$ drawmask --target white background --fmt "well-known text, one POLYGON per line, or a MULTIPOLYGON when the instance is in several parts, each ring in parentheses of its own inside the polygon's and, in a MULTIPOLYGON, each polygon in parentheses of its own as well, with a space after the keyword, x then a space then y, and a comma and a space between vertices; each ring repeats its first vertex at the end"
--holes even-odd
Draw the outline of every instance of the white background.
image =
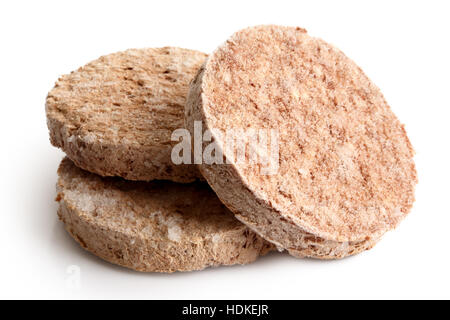
POLYGON ((0 269, 0 298, 215 298, 282 299, 315 298, 450 298, 450 233, 449 186, 450 46, 450 1, 444 1, 298 1, 160 1, 80 1, 2 1, 0 5, 0 92, 1 102, 0 269), (330 262, 296 259, 284 254, 273 253, 250 265, 218 268, 193 273, 159 274, 141 274, 106 263, 81 249, 66 233, 56 215, 55 193, 56 169, 63 154, 49 144, 44 108, 45 97, 58 77, 102 55, 133 47, 179 46, 210 52, 235 31, 247 26, 270 23, 305 27, 311 35, 320 37, 336 45, 357 62, 381 89, 397 116, 404 123, 415 149, 419 180, 414 208, 409 216, 395 231, 388 233, 374 249, 352 258, 330 262), (81 284, 79 289, 68 287, 68 267, 78 265, 81 272, 81 284))

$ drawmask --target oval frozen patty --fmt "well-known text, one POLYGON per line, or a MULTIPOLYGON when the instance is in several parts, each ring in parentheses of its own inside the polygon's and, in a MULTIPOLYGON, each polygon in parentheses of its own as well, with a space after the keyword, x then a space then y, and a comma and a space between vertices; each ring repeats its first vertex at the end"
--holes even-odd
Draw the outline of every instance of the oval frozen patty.
POLYGON ((52 144, 62 149, 76 165, 86 170, 105 176, 120 176, 129 180, 146 180, 163 179, 178 182, 192 182, 201 176, 194 165, 175 165, 171 159, 171 149, 176 142, 171 142, 171 134, 176 129, 184 127, 184 106, 189 83, 207 56, 203 53, 191 50, 171 47, 162 48, 132 49, 100 57, 75 71, 60 78, 48 95, 46 102, 47 121, 52 144))
POLYGON ((357 253, 372 246, 385 232, 394 228, 410 212, 414 199, 414 190, 417 180, 412 148, 403 126, 393 113, 380 91, 354 62, 333 46, 320 39, 311 37, 302 28, 273 26, 256 26, 239 31, 211 54, 191 85, 186 108, 187 128, 194 133, 194 121, 200 121, 203 131, 209 130, 218 150, 223 153, 226 164, 210 164, 203 162, 199 167, 203 175, 221 199, 237 218, 266 239, 294 255, 321 258, 338 258, 357 253), (248 143, 244 161, 239 162, 226 133, 231 129, 247 132, 251 129, 265 131, 270 139, 270 148, 264 149, 263 145, 243 139, 248 143), (261 162, 251 163, 250 157, 264 155, 261 162), (271 163, 271 171, 265 171, 267 163, 271 163))
POLYGON ((220 202, 206 183, 178 184, 167 181, 140 182, 128 181, 118 178, 104 178, 78 168, 66 157, 60 165, 58 172, 59 178, 57 186, 59 207, 58 214, 68 232, 82 247, 109 262, 140 271, 151 272, 166 272, 198 270, 213 266, 250 263, 273 248, 272 245, 261 238, 237 220, 229 210, 220 202))

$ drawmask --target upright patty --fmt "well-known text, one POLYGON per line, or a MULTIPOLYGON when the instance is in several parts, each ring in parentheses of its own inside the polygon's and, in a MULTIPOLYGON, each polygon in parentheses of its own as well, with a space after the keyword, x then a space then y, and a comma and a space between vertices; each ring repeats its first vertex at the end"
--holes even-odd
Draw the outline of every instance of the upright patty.
MULTIPOLYGON (((200 164, 200 170, 219 197, 239 219, 268 240, 296 255, 323 258, 337 258, 356 253, 373 245, 381 235, 397 226, 410 210, 414 200, 414 190, 417 180, 412 148, 403 126, 393 113, 380 91, 354 62, 333 46, 320 39, 311 37, 302 28, 273 26, 260 26, 245 29, 236 33, 212 54, 197 75, 191 87, 186 108, 187 127, 192 131, 196 120, 203 122, 203 128, 223 132, 229 129, 272 129, 278 132, 278 146, 277 171, 273 174, 262 174, 260 165, 236 162, 223 136, 213 134, 213 138, 220 147, 230 164, 200 164)), ((263 153, 260 146, 251 145, 250 150, 257 154, 263 153)))

